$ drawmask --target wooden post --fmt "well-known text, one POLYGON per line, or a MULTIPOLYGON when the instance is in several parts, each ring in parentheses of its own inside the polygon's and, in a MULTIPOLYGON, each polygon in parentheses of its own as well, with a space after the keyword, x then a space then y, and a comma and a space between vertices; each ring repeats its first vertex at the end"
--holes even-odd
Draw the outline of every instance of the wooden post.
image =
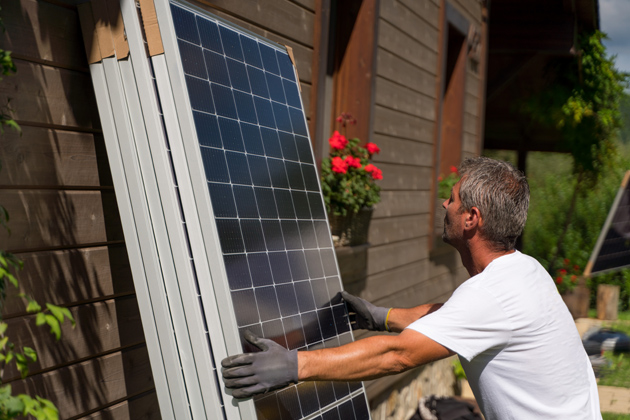
POLYGON ((601 320, 617 320, 617 315, 619 299, 620 287, 615 285, 602 284, 598 285, 597 300, 597 318, 601 320))

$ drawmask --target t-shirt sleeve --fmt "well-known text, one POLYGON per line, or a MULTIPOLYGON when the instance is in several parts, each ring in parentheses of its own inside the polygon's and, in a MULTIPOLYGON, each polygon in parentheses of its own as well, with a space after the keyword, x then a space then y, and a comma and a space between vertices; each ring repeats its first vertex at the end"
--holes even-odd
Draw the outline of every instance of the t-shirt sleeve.
POLYGON ((410 324, 407 328, 417 331, 446 347, 469 361, 479 354, 491 348, 498 346, 503 346, 508 343, 512 335, 509 320, 496 299, 488 292, 479 288, 462 285, 440 309, 410 324))

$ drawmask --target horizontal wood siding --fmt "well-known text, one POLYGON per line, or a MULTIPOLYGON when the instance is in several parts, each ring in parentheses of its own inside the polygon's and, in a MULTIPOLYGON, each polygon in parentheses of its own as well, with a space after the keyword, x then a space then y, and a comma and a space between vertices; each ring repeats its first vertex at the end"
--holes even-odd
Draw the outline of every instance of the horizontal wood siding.
MULTIPOLYGON (((347 290, 382 306, 410 307, 429 302, 445 301, 457 286, 468 277, 457 253, 448 247, 441 247, 438 253, 429 253, 430 217, 432 202, 431 192, 434 172, 433 160, 436 123, 436 101, 438 70, 440 0, 389 0, 380 2, 380 11, 373 135, 374 142, 382 149, 374 158, 376 164, 383 172, 381 203, 376 206, 369 234, 369 246, 354 253, 338 252, 342 273, 348 268, 343 281, 347 290), (365 259, 363 271, 352 271, 359 265, 351 263, 365 259)), ((465 156, 477 154, 478 124, 479 77, 470 70, 467 75, 463 148, 465 156)), ((476 5, 463 8, 463 13, 473 24, 481 25, 481 9, 476 5)), ((368 383, 368 387, 379 387, 377 381, 368 383)))
POLYGON ((75 329, 68 322, 63 325, 61 339, 57 343, 46 327, 37 327, 33 315, 26 313, 25 303, 11 287, 1 313, 8 324, 9 337, 19 346, 30 346, 38 352, 38 361, 30 365, 30 375, 23 381, 14 368, 4 369, 2 381, 11 385, 15 394, 23 392, 48 398, 58 406, 61 419, 77 417, 129 419, 160 419, 154 386, 110 171, 76 9, 53 2, 30 0, 1 0, 0 5, 6 30, 0 34, 0 47, 12 51, 18 73, 0 80, 0 105, 8 105, 23 132, 5 130, 0 143, 0 202, 10 213, 10 233, 0 230, 0 243, 3 250, 13 252, 24 261, 24 269, 18 273, 21 289, 41 303, 48 302, 68 307, 76 320, 75 329))

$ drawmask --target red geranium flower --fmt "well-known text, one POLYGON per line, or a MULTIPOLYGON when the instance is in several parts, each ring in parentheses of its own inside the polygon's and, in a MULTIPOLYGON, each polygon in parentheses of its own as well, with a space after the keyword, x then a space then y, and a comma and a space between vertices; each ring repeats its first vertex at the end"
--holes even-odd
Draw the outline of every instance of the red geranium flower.
POLYGON ((383 179, 382 172, 380 169, 376 168, 372 173, 372 175, 373 179, 378 180, 379 180, 383 179))
POLYGON ((457 173, 458 171, 456 166, 451 166, 450 169, 451 173, 457 173))
POLYGON ((344 160, 348 167, 359 168, 361 168, 361 163, 360 159, 349 155, 347 156, 346 156, 344 160))
POLYGON ((580 267, 578 265, 574 265, 573 269, 576 271, 579 271, 580 269, 580 267))
POLYGON ((565 258, 563 262, 564 262, 565 265, 569 265, 570 261, 568 258, 565 258))
POLYGON ((558 284, 562 284, 563 280, 562 277, 557 277, 556 279, 556 283, 558 284))
POLYGON ((333 132, 333 136, 329 139, 329 143, 331 148, 336 150, 340 150, 344 149, 348 142, 348 140, 342 135, 337 131, 333 132))
POLYGON ((333 157, 331 161, 332 169, 333 172, 337 173, 344 174, 347 172, 348 166, 346 162, 340 157, 333 157))
POLYGON ((577 276, 576 275, 572 275, 570 279, 571 279, 571 282, 575 283, 577 279, 577 276))
POLYGON ((560 269, 559 272, 563 275, 567 274, 567 270, 565 269, 560 269))
POLYGON ((383 178, 382 173, 382 171, 372 164, 368 164, 364 168, 366 172, 370 173, 375 180, 379 180, 383 178))
POLYGON ((365 147, 371 155, 372 154, 377 154, 380 152, 380 148, 375 144, 370 142, 366 144, 365 147))

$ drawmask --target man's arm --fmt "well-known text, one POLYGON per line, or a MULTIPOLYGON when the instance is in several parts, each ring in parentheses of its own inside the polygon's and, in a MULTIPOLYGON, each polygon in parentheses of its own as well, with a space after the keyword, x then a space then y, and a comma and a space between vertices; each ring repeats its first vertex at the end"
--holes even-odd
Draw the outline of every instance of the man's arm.
POLYGON ((442 302, 441 303, 426 304, 411 308, 392 308, 390 312, 387 324, 391 332, 401 332, 413 322, 437 310, 443 306, 442 302))
POLYGON ((335 348, 298 352, 298 379, 302 381, 313 380, 333 380, 347 381, 368 380, 392 374, 400 373, 421 365, 453 355, 452 351, 415 330, 404 330, 401 334, 394 336, 374 336, 363 339, 335 348))
POLYGON ((327 380, 344 381, 365 380, 405 371, 417 366, 447 357, 453 354, 450 350, 420 333, 413 330, 406 330, 396 336, 379 336, 371 337, 336 348, 300 352, 290 351, 270 340, 256 337, 250 333, 246 333, 246 339, 264 351, 231 356, 222 361, 222 373, 226 387, 232 390, 234 398, 245 398, 271 390, 283 387, 299 380, 327 380))
POLYGON ((342 291, 339 295, 343 298, 350 313, 351 322, 353 329, 364 329, 374 331, 381 331, 400 332, 413 322, 426 315, 439 309, 443 304, 427 304, 418 306, 414 308, 395 308, 379 307, 361 298, 342 291))

